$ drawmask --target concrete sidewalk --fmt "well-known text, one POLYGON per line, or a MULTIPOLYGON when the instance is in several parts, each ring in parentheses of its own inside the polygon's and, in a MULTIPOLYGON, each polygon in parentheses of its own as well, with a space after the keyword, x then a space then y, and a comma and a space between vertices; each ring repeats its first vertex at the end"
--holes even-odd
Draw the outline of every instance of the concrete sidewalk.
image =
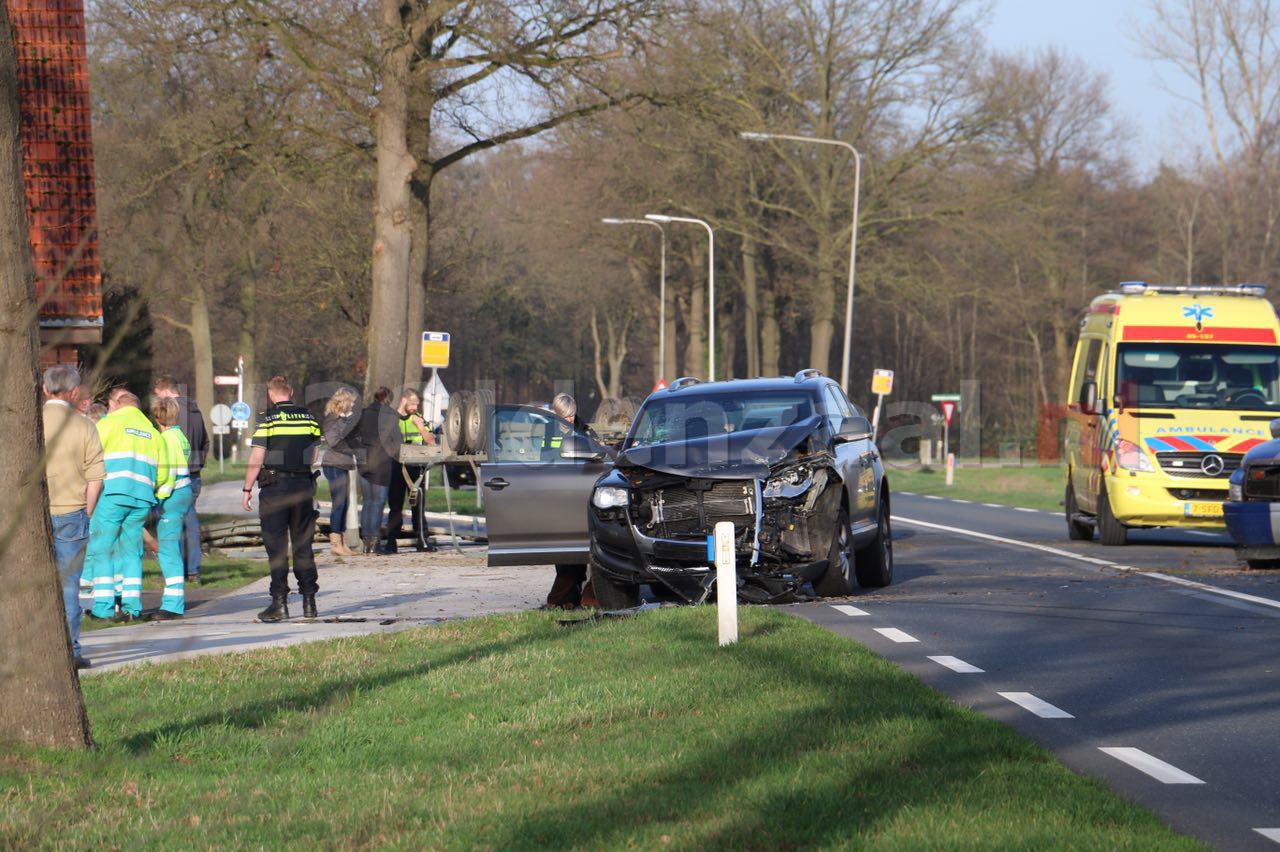
POLYGON ((359 556, 335 561, 325 549, 317 549, 320 590, 317 600, 320 619, 301 620, 301 602, 291 575, 290 620, 276 625, 255 622, 256 614, 269 603, 268 577, 202 605, 180 622, 158 622, 82 633, 82 647, 94 664, 84 675, 135 663, 177 660, 207 654, 235 652, 436 624, 446 620, 531 609, 542 604, 555 574, 552 566, 492 569, 486 567, 484 548, 474 548, 461 555, 444 549, 437 553, 404 552, 387 556, 359 556))

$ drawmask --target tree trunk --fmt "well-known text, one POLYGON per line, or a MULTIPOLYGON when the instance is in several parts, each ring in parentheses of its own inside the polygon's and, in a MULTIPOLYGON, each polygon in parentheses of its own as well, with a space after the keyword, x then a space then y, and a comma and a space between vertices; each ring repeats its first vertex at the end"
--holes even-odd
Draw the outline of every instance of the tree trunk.
POLYGON ((190 325, 195 373, 195 388, 197 404, 203 412, 209 412, 214 404, 212 348, 209 313, 206 293, 202 282, 197 281, 191 302, 190 325))
MULTIPOLYGON (((240 299, 241 320, 239 338, 239 354, 244 360, 244 382, 246 390, 256 388, 258 383, 255 340, 257 331, 256 318, 256 298, 259 269, 256 248, 250 248, 246 254, 246 273, 241 282, 240 299)), ((201 411, 208 417, 209 408, 200 403, 201 411)))
MULTIPOLYGON (((421 390, 423 370, 421 363, 420 339, 426 329, 426 291, 429 272, 430 186, 431 176, 429 172, 425 175, 425 186, 412 194, 410 209, 412 222, 412 229, 407 300, 407 316, 403 383, 408 386, 421 390)), ((415 179, 423 182, 427 166, 419 169, 415 179)))
POLYGON ((598 392, 602 401, 609 396, 607 387, 603 377, 603 362, 602 345, 598 325, 598 312, 594 307, 591 312, 590 325, 593 347, 593 361, 594 375, 598 392))
POLYGON ((705 250, 695 248, 692 253, 692 258, 689 267, 694 273, 694 282, 690 292, 690 300, 685 321, 685 326, 689 337, 686 349, 686 375, 702 377, 707 377, 706 342, 706 322, 707 282, 702 271, 706 269, 705 250))
POLYGON ((380 90, 374 125, 376 144, 376 170, 372 259, 372 298, 368 334, 368 368, 366 376, 366 393, 372 393, 379 385, 397 386, 404 374, 406 321, 409 305, 409 270, 412 239, 410 215, 410 181, 417 165, 408 150, 408 88, 413 46, 401 23, 401 0, 379 0, 383 55, 380 71, 380 90))
POLYGON ((822 235, 822 244, 819 250, 817 280, 811 304, 811 334, 809 363, 803 366, 816 369, 825 374, 829 374, 829 362, 834 330, 835 293, 833 256, 829 240, 822 235))
POLYGON ((743 301, 744 343, 746 351, 746 377, 760 377, 759 308, 758 272, 755 240, 748 236, 744 236, 742 241, 743 285, 744 296, 743 301))
POLYGON ((761 298, 761 328, 760 335, 761 357, 761 374, 772 378, 780 375, 780 328, 776 313, 776 302, 773 292, 765 291, 761 298))
MULTIPOLYGON (((16 60, 10 26, 0 27, 0 361, 8 368, 0 372, 0 429, 6 436, 6 450, 0 457, 0 582, 5 591, 0 597, 0 740, 52 747, 85 747, 93 744, 73 658, 52 542, 47 489, 40 461, 43 451, 42 423, 36 389, 38 385, 38 346, 35 332, 36 300, 21 165, 16 60)), ((7 3, 0 2, 0 18, 8 22, 7 3)))

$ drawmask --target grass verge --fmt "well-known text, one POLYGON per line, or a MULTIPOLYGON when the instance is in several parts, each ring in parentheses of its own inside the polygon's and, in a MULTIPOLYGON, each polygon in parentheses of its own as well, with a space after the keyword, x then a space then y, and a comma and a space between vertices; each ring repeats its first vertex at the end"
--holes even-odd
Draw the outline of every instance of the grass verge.
POLYGON ((1052 755, 1002 725, 957 706, 862 647, 773 609, 743 609, 741 644, 717 650, 714 608, 667 609, 630 620, 565 629, 545 612, 495 617, 391 634, 133 669, 87 678, 83 685, 99 748, 89 754, 0 749, 0 847, 161 847, 662 847, 770 848, 808 846, 1003 848, 1199 848, 1143 811, 1063 767, 1052 755))
POLYGON ((1065 485, 1065 470, 1059 466, 985 467, 959 467, 955 470, 954 484, 950 487, 945 484, 945 472, 942 468, 888 469, 887 473, 893 490, 935 495, 1012 506, 1041 509, 1049 511, 1063 511, 1062 502, 1065 485))

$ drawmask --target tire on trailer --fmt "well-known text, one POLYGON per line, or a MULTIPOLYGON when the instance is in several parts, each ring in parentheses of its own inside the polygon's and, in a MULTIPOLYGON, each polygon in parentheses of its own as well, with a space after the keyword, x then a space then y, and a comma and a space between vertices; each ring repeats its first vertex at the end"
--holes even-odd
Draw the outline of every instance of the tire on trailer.
POLYGON ((855 555, 853 549, 848 509, 842 503, 837 516, 837 524, 828 553, 828 566, 823 576, 815 582, 814 587, 818 595, 824 597, 846 596, 853 592, 855 555))
POLYGON ((860 586, 872 588, 886 587, 891 584, 893 572, 893 552, 891 519, 888 495, 886 492, 881 498, 877 522, 877 533, 875 538, 869 545, 854 554, 854 565, 856 577, 860 586))
POLYGON ((469 393, 465 391, 459 391, 451 394, 448 408, 445 415, 444 424, 444 436, 446 445, 453 454, 466 454, 467 450, 464 426, 469 406, 469 393))
POLYGON ((599 567, 592 558, 588 566, 588 575, 600 609, 608 611, 632 608, 638 606, 640 602, 639 585, 615 579, 599 567))
POLYGON ((1069 539, 1077 541, 1092 541, 1094 533, 1093 525, 1087 523, 1074 520, 1074 516, 1080 513, 1074 497, 1074 493, 1072 485, 1068 483, 1065 490, 1064 507, 1069 539))
POLYGON ((1105 546, 1123 546, 1127 544, 1127 536, 1128 528, 1115 518, 1110 503, 1109 497, 1104 484, 1099 499, 1098 526, 1100 543, 1105 546))
POLYGON ((464 440, 469 452, 475 454, 487 452, 487 444, 489 419, 495 397, 491 390, 486 389, 470 393, 468 397, 468 408, 465 414, 463 424, 464 440))

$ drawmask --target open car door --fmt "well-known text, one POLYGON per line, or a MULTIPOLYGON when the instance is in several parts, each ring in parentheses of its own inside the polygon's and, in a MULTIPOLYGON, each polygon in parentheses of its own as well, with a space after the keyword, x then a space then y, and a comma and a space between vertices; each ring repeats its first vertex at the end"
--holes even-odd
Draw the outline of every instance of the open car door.
POLYGON ((489 566, 548 564, 587 564, 589 551, 588 530, 588 503, 595 483, 611 464, 605 449, 573 429, 572 425, 544 409, 527 406, 499 405, 491 409, 487 460, 480 468, 480 487, 484 488, 489 566), (591 459, 566 457, 563 452, 589 444, 596 453, 591 459))

